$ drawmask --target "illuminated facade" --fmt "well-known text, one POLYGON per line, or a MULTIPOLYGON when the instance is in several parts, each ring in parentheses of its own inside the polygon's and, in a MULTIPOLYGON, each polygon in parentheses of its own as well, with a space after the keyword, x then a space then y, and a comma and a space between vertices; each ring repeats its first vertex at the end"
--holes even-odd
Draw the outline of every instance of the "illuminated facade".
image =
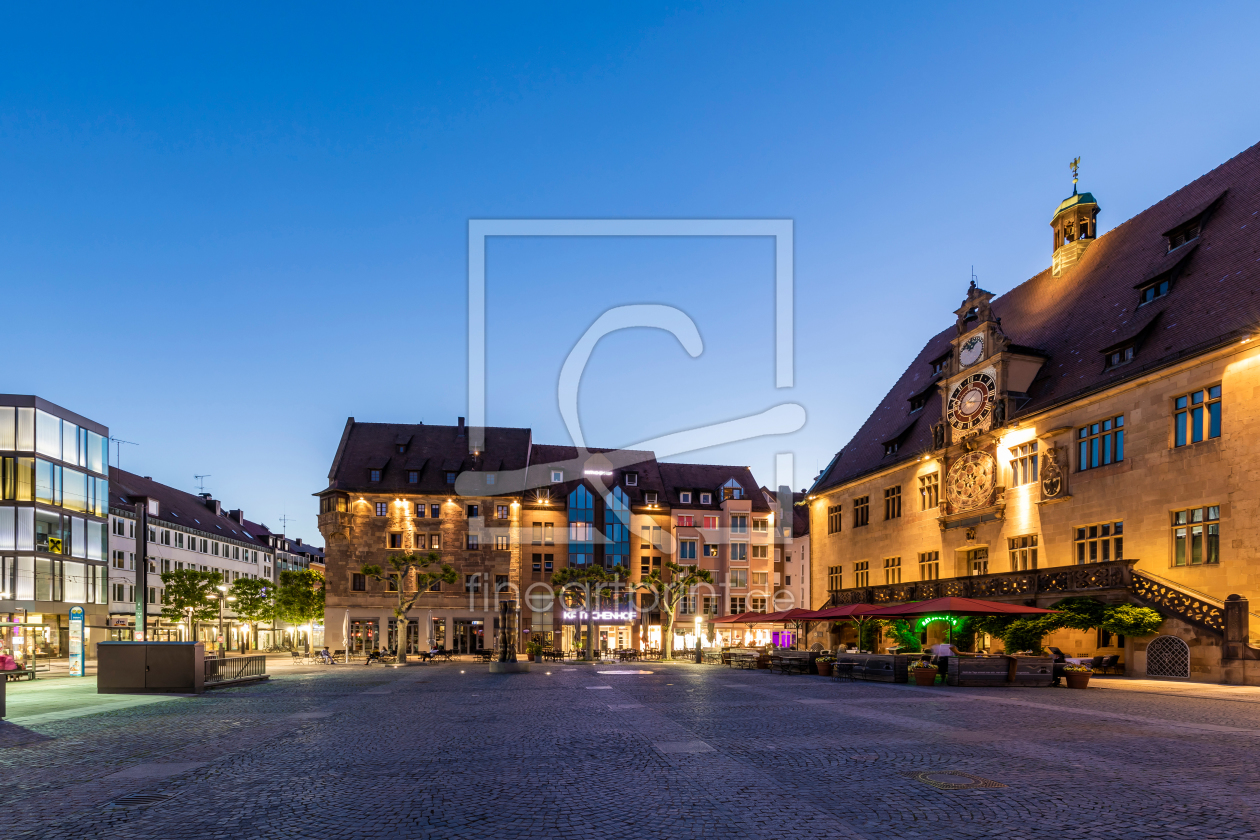
POLYGON ((809 491, 813 604, 892 603, 950 594, 1051 605, 1069 594, 1154 607, 1166 616, 1158 658, 1145 656, 1151 641, 1067 630, 1046 641, 1072 654, 1117 654, 1131 675, 1173 676, 1253 681, 1250 653, 1230 654, 1225 643, 1224 602, 1229 596, 1258 597, 1260 498, 1251 465, 1260 424, 1256 291, 1260 284, 1255 207, 1260 205, 1260 147, 1254 147, 1101 237, 1096 234, 1097 201, 1075 191, 1053 214, 1054 265, 998 298, 972 284, 949 329, 931 338, 859 432, 833 459, 809 491))
MULTIPOLYGON (((518 646, 535 637, 565 650, 584 646, 586 604, 557 602, 552 595, 551 577, 565 568, 621 568, 630 584, 666 570, 665 563, 696 564, 713 572, 715 582, 688 593, 679 618, 693 635, 699 618, 701 631, 713 640, 712 617, 758 609, 768 612, 775 604, 775 543, 791 542, 790 532, 775 536, 776 499, 759 489, 747 467, 658 463, 651 452, 575 448, 532 443, 529 429, 486 428, 483 451, 471 451, 465 425, 445 426, 358 423, 350 419, 335 458, 328 488, 320 492, 320 528, 326 542, 327 590, 326 629, 329 647, 342 649, 341 625, 347 624, 352 651, 392 642, 397 591, 362 574, 363 565, 384 564, 391 553, 433 552, 456 569, 458 581, 423 593, 408 616, 408 648, 414 652, 430 642, 462 653, 494 647, 497 602, 512 599, 520 610, 518 646)), ((661 614, 650 598, 625 591, 596 605, 597 646, 609 649, 660 645, 661 614)))

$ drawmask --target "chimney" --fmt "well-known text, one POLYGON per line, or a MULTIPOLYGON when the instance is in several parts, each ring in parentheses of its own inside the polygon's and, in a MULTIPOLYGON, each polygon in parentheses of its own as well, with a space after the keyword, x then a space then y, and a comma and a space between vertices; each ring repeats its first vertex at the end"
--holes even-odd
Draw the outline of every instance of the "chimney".
POLYGON ((243 525, 243 512, 241 509, 229 510, 228 517, 239 524, 243 525))
POLYGON ((216 515, 221 515, 221 502, 212 498, 210 493, 202 493, 201 495, 206 506, 216 515))
POLYGON ((465 437, 465 418, 461 416, 462 417, 458 417, 458 422, 457 426, 458 430, 457 435, 459 437, 465 437))
POLYGON ((300 538, 295 538, 295 542, 297 546, 301 546, 302 544, 302 539, 300 538))

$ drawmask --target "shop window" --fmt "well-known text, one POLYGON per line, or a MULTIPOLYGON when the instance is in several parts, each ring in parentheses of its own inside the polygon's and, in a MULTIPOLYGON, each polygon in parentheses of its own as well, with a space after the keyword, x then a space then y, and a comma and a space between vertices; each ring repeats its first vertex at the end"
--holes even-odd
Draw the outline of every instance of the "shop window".
POLYGON ((1218 385, 1174 398, 1174 445, 1178 447, 1221 436, 1221 403, 1222 387, 1218 385))
POLYGON ((1173 553, 1175 566, 1217 565, 1220 561, 1219 547, 1220 535, 1219 528, 1220 510, 1219 506, 1209 506, 1184 510, 1174 511, 1171 516, 1174 548, 1173 553))

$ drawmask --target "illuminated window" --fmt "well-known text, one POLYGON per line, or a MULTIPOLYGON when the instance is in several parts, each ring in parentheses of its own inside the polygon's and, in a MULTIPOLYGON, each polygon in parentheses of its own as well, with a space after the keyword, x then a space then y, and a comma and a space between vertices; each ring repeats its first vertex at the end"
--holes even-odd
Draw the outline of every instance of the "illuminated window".
POLYGON ((855 563, 854 571, 855 573, 855 586, 859 588, 864 588, 869 586, 869 561, 859 561, 855 563))
POLYGON ((748 572, 744 569, 730 570, 730 586, 733 588, 747 588, 747 584, 748 580, 747 576, 748 572))
POLYGON ((494 538, 494 546, 495 550, 509 550, 509 537, 506 535, 496 535, 494 538))
POLYGON ((1025 535, 1008 539, 1008 549, 1010 557, 1011 571, 1021 571, 1036 570, 1038 566, 1038 545, 1039 539, 1038 535, 1025 535))
POLYGON ((885 520, 889 520, 901 517, 901 487, 898 486, 884 489, 885 516, 885 520))
POLYGON ((768 551, 769 547, 768 545, 754 545, 751 547, 753 559, 769 559, 768 551))
POLYGON ((896 584, 901 582, 901 557, 891 557, 884 559, 883 563, 884 567, 884 584, 896 584))
POLYGON ((1010 448, 1012 459, 1010 463, 1012 476, 1012 487, 1038 482, 1038 441, 1033 441, 1010 448))
POLYGON ((869 525, 869 496, 864 496, 855 499, 853 505, 853 511, 854 527, 859 527, 869 525))
POLYGON ((377 502, 375 505, 375 510, 376 516, 386 516, 388 511, 388 504, 385 502, 377 502))
POLYGON ((842 506, 838 504, 827 507, 827 533, 831 534, 840 533, 842 526, 842 521, 841 517, 842 511, 842 506))
POLYGON ((1076 560, 1077 564, 1117 561, 1123 559, 1123 522, 1116 521, 1076 527, 1075 534, 1076 560))
POLYGON ((1077 429, 1078 445, 1078 471, 1100 467, 1124 460, 1124 416, 1120 415, 1115 417, 1077 429))
POLYGON ((920 580, 938 580, 940 577, 939 556, 939 552, 935 551, 919 553, 919 570, 920 580))
POLYGON ((703 546, 703 557, 718 557, 719 551, 718 552, 719 546, 716 544, 705 543, 703 546))
POLYGON ((1219 527, 1220 511, 1219 506, 1210 506, 1172 512, 1171 518, 1173 529, 1174 553, 1174 566, 1215 565, 1220 563, 1219 543, 1220 537, 1219 527))
POLYGON ((1174 445, 1178 447, 1221 436, 1221 405, 1222 387, 1218 385, 1178 397, 1174 401, 1174 445))
POLYGON ((939 473, 933 473, 919 477, 918 481, 921 511, 924 511, 937 508, 939 504, 939 473))

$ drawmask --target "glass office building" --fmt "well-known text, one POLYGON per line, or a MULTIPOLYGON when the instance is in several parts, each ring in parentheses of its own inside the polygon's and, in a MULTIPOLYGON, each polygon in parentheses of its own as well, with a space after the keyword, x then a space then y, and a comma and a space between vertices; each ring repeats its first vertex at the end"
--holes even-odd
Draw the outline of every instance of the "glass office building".
POLYGON ((42 667, 45 661, 67 658, 70 608, 76 604, 85 608, 89 657, 95 652, 90 643, 104 637, 107 610, 108 508, 108 428, 32 395, 0 395, 0 650, 42 667))

